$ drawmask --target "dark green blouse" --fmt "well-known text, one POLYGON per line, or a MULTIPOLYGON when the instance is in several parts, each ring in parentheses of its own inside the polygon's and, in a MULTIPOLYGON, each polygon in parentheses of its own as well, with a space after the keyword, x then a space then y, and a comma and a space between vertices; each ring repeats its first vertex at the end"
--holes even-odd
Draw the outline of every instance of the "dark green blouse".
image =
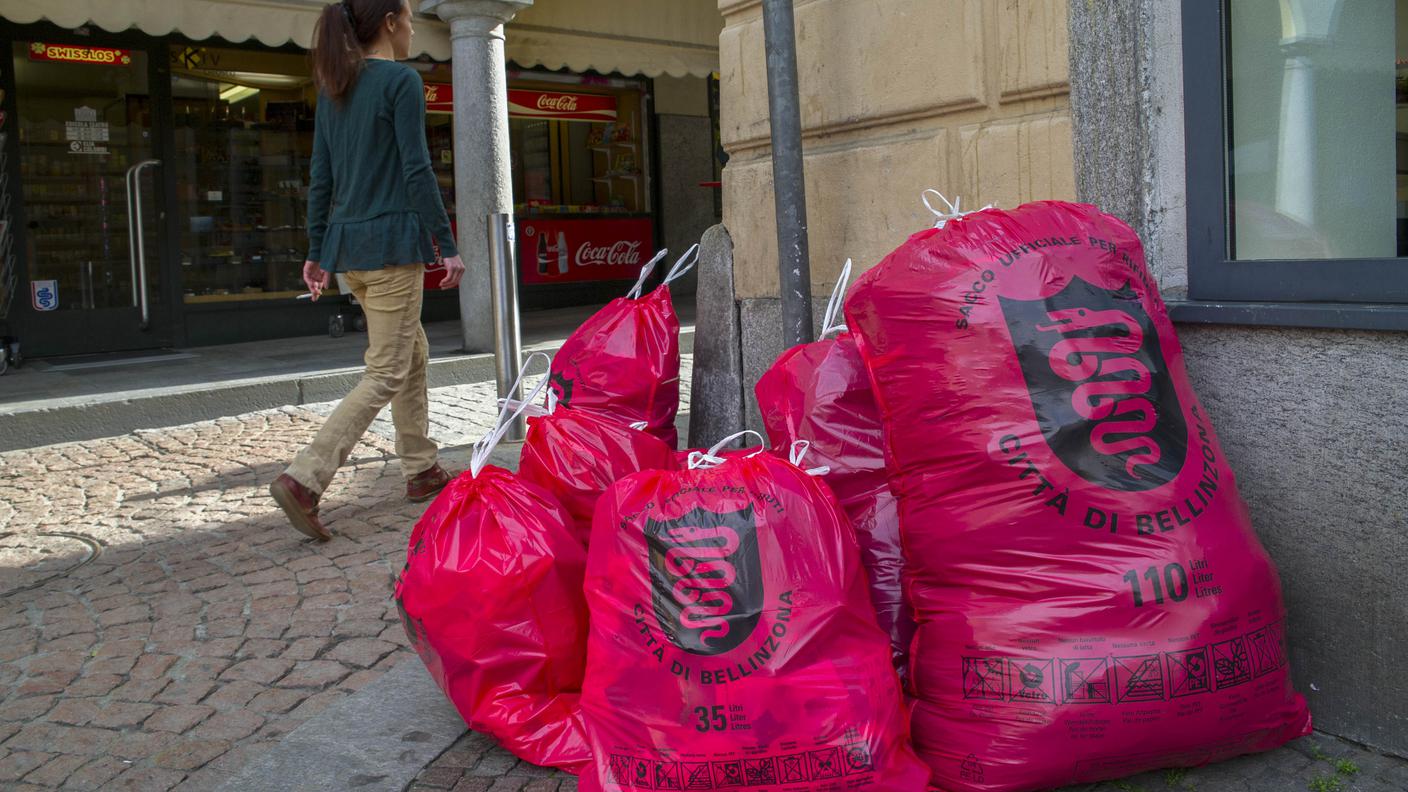
POLYGON ((354 86, 341 103, 320 96, 316 110, 308 210, 309 258, 328 271, 373 270, 396 265, 434 262, 433 237, 443 257, 458 255, 426 144, 424 88, 417 71, 402 63, 369 58, 354 86))

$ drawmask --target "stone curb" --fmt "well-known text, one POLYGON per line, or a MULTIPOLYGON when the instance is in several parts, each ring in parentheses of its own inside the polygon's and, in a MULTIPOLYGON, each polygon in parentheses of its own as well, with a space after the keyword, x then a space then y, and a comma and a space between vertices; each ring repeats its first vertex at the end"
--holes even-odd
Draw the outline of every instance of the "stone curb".
MULTIPOLYGON (((121 392, 26 404, 0 410, 0 452, 121 435, 138 430, 181 425, 280 407, 338 400, 356 384, 363 370, 358 367, 272 377, 226 381, 211 384, 121 392)), ((494 379, 493 354, 475 354, 431 360, 428 373, 429 387, 434 388, 494 379)), ((523 351, 554 353, 561 345, 562 339, 525 346, 523 351)), ((693 329, 681 331, 681 348, 692 342, 693 329)))
POLYGON ((217 792, 401 792, 422 769, 453 744, 467 730, 463 721, 429 676, 419 657, 403 660, 376 681, 294 729, 266 753, 245 766, 217 788, 217 792))

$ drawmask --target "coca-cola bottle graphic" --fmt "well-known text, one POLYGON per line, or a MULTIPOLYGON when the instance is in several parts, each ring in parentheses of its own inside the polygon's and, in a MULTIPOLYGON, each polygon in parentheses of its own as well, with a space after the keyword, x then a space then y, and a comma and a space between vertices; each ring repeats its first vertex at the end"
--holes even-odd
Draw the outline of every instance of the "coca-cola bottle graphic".
POLYGON ((567 275, 569 266, 567 244, 564 231, 559 230, 557 236, 557 269, 559 275, 567 275))
POLYGON ((547 247, 546 233, 537 233, 538 240, 537 245, 537 271, 540 276, 548 277, 550 259, 547 247))

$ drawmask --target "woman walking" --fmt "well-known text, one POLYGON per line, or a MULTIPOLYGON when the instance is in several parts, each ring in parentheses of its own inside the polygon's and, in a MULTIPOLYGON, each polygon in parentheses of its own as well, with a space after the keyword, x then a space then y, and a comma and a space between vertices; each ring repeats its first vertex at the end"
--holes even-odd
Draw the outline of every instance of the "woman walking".
POLYGON ((312 442, 271 485, 271 493, 296 530, 324 542, 332 537, 318 517, 318 501, 336 472, 382 408, 391 404, 399 457, 409 499, 422 502, 447 485, 451 476, 439 465, 437 445, 428 437, 427 381, 428 345, 420 320, 425 265, 442 253, 447 272, 439 288, 456 288, 464 271, 433 172, 426 141, 423 85, 416 71, 395 61, 408 57, 413 31, 409 0, 342 0, 324 8, 316 28, 312 53, 314 77, 320 93, 316 111, 308 213, 310 248, 302 275, 315 301, 327 287, 332 273, 341 273, 366 315, 368 340, 365 373, 356 387, 341 401, 312 442))

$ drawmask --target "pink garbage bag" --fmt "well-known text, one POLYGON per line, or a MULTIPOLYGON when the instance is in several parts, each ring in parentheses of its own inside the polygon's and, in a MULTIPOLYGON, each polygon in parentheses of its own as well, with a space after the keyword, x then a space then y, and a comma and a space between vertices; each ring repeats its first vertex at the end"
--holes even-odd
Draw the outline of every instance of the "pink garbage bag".
POLYGON ((396 584, 395 595, 407 635, 433 678, 472 729, 489 734, 516 756, 533 763, 578 772, 589 764, 590 757, 579 715, 579 699, 585 664, 587 614, 582 592, 587 551, 573 532, 572 518, 548 491, 510 472, 485 463, 509 418, 505 409, 498 429, 476 449, 472 466, 444 489, 417 523, 409 539, 406 563, 396 584))
POLYGON ((988 208, 913 236, 860 279, 847 301, 846 314, 881 404, 892 488, 899 499, 908 592, 919 624, 910 659, 915 746, 945 790, 1033 790, 1118 777, 1160 767, 1196 765, 1277 746, 1310 730, 1306 704, 1290 685, 1281 588, 1275 568, 1258 541, 1211 422, 1189 384, 1180 345, 1133 230, 1088 205, 1041 201, 1006 211, 988 208))
POLYGON ((669 287, 670 282, 687 273, 697 259, 697 244, 671 269, 660 286, 642 297, 640 289, 653 267, 665 254, 663 250, 643 268, 640 280, 626 297, 614 299, 580 326, 566 340, 551 361, 552 387, 558 400, 572 408, 606 416, 627 424, 645 422, 646 430, 674 449, 678 442, 675 422, 680 396, 679 318, 675 313, 669 287))
POLYGON ((877 626, 856 542, 843 510, 823 482, 785 459, 762 453, 726 457, 696 452, 690 470, 641 472, 616 483, 599 502, 593 529, 586 588, 591 621, 588 663, 582 706, 594 763, 580 778, 581 789, 754 789, 766 792, 859 789, 916 791, 924 788, 929 772, 909 745, 905 715, 886 637, 877 626))
POLYGON ((901 589, 902 555, 897 504, 888 486, 883 456, 881 419, 867 373, 853 337, 834 320, 851 270, 848 260, 823 323, 823 340, 787 349, 760 379, 754 390, 771 445, 784 453, 797 440, 809 442, 808 463, 828 468, 823 476, 854 524, 870 586, 870 594, 880 626, 889 636, 895 665, 902 678, 907 675, 906 662, 915 624, 901 589))

